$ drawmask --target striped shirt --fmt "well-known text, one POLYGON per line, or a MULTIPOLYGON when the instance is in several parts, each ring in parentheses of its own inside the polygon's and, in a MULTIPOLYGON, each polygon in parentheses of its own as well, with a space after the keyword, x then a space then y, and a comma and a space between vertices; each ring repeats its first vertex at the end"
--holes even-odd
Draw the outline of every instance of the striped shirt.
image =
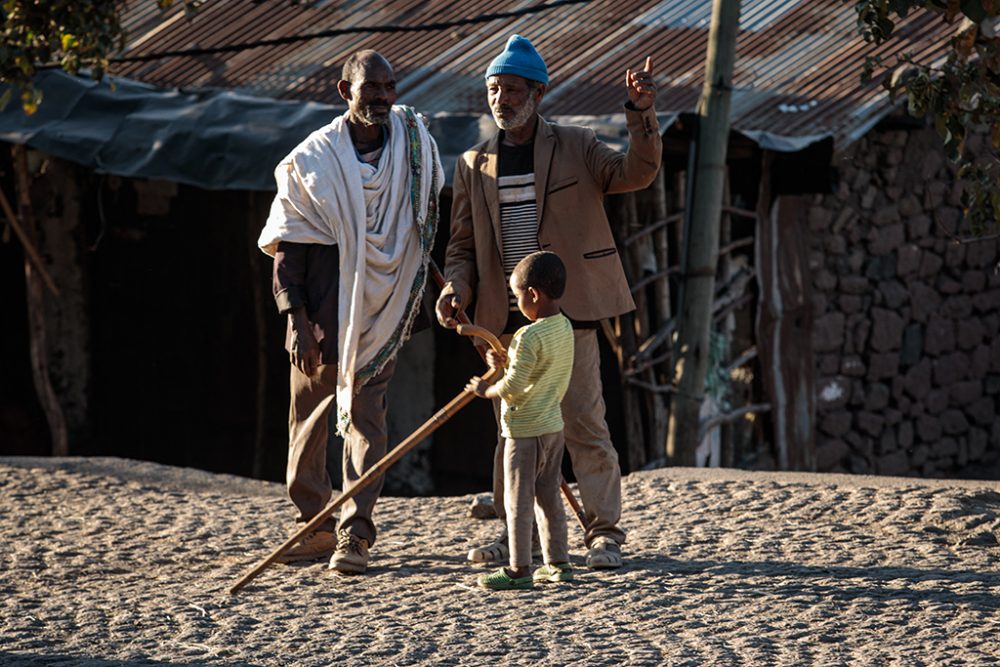
POLYGON ((540 319, 518 330, 512 338, 505 375, 498 384, 498 392, 501 399, 501 435, 510 438, 533 437, 561 431, 564 427, 560 405, 568 387, 573 364, 574 350, 574 335, 570 321, 562 313, 540 319))
POLYGON ((498 184, 503 266, 508 287, 509 309, 517 312, 516 300, 509 288, 509 278, 518 262, 530 253, 539 250, 537 210, 533 165, 533 144, 517 146, 508 146, 501 144, 498 169, 498 184))

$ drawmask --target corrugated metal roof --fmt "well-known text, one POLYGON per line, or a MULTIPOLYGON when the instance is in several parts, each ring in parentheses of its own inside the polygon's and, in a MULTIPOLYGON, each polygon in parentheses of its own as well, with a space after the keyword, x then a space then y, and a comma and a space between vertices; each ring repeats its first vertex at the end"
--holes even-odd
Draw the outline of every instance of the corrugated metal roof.
MULTIPOLYGON (((387 57, 396 70, 401 101, 428 113, 487 113, 483 72, 511 33, 529 37, 547 61, 552 82, 541 111, 547 115, 600 115, 618 112, 624 99, 624 70, 652 56, 660 88, 656 109, 665 112, 693 111, 701 92, 711 0, 594 0, 523 16, 435 31, 351 34, 229 53, 170 57, 149 62, 117 63, 112 73, 165 87, 233 89, 256 96, 341 103, 335 88, 342 63, 351 52, 372 47, 387 57)), ((858 137, 889 109, 889 101, 877 82, 862 88, 858 79, 865 56, 906 51, 933 60, 942 57, 953 29, 931 14, 916 11, 898 25, 894 39, 878 48, 865 44, 856 33, 853 3, 837 0, 743 0, 732 105, 733 127, 747 131, 766 131, 789 136, 833 135, 839 147, 858 137)), ((541 6, 542 0, 418 0, 319 2, 219 0, 203 4, 192 18, 178 6, 161 12, 151 0, 130 0, 123 20, 128 36, 126 57, 179 49, 212 47, 352 27, 395 25, 407 26, 450 21, 541 6)))

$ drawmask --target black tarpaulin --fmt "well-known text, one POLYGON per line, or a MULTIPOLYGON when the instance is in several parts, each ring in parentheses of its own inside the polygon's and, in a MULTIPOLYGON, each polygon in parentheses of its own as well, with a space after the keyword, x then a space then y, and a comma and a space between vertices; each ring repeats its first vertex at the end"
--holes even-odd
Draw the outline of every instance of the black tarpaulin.
POLYGON ((29 117, 15 101, 0 113, 0 140, 26 145, 43 152, 93 169, 98 172, 130 177, 167 180, 210 189, 274 190, 273 166, 312 131, 328 123, 344 110, 318 103, 257 98, 230 91, 206 91, 192 92, 164 90, 138 82, 108 77, 102 83, 52 70, 40 73, 35 82, 45 95, 37 112, 29 117))
MULTIPOLYGON (((102 82, 66 74, 60 70, 48 70, 39 74, 35 82, 45 96, 37 112, 29 117, 15 102, 0 112, 0 140, 23 145, 95 170, 124 177, 166 180, 208 189, 275 191, 273 171, 278 162, 311 132, 327 124, 345 109, 319 103, 256 97, 228 90, 170 91, 127 79, 108 77, 102 82)), ((498 131, 490 116, 438 113, 429 110, 417 110, 428 114, 431 132, 438 144, 447 183, 451 181, 455 162, 462 152, 498 131)), ((625 150, 628 140, 624 112, 602 116, 549 116, 553 122, 588 126, 602 141, 619 150, 625 150)), ((796 152, 822 141, 831 144, 829 136, 790 137, 764 132, 743 132, 760 147, 782 152, 796 152)), ((675 112, 657 113, 661 132, 667 130, 681 115, 675 112)))

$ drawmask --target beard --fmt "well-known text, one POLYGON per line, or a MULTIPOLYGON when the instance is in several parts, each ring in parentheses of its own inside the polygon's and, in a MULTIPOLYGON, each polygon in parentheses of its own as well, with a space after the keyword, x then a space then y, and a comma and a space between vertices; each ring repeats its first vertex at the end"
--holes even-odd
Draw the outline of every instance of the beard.
POLYGON ((368 126, 387 125, 389 121, 391 106, 388 102, 374 101, 372 103, 360 105, 354 115, 360 123, 368 126), (373 106, 385 106, 385 111, 379 110, 375 110, 373 106))
POLYGON ((529 97, 525 104, 511 116, 509 115, 505 118, 501 118, 497 111, 503 110, 507 112, 511 111, 509 107, 503 108, 491 108, 492 115, 497 126, 501 129, 507 131, 523 126, 532 118, 537 109, 537 100, 532 96, 529 97))

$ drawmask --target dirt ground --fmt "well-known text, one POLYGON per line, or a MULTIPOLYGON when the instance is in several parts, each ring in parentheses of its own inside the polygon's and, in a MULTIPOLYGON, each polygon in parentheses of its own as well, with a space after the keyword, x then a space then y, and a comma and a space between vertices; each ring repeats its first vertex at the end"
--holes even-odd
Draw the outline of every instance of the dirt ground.
POLYGON ((381 530, 368 576, 337 577, 322 563, 272 566, 235 596, 227 590, 247 570, 281 543, 292 529, 292 510, 280 485, 120 459, 0 458, 0 664, 9 665, 598 665, 1000 665, 1000 483, 682 469, 635 473, 624 479, 625 568, 607 573, 583 569, 580 530, 570 533, 578 580, 517 593, 489 593, 474 586, 481 568, 464 562, 467 549, 496 535, 500 524, 467 517, 471 497, 382 498, 376 517, 381 530))

